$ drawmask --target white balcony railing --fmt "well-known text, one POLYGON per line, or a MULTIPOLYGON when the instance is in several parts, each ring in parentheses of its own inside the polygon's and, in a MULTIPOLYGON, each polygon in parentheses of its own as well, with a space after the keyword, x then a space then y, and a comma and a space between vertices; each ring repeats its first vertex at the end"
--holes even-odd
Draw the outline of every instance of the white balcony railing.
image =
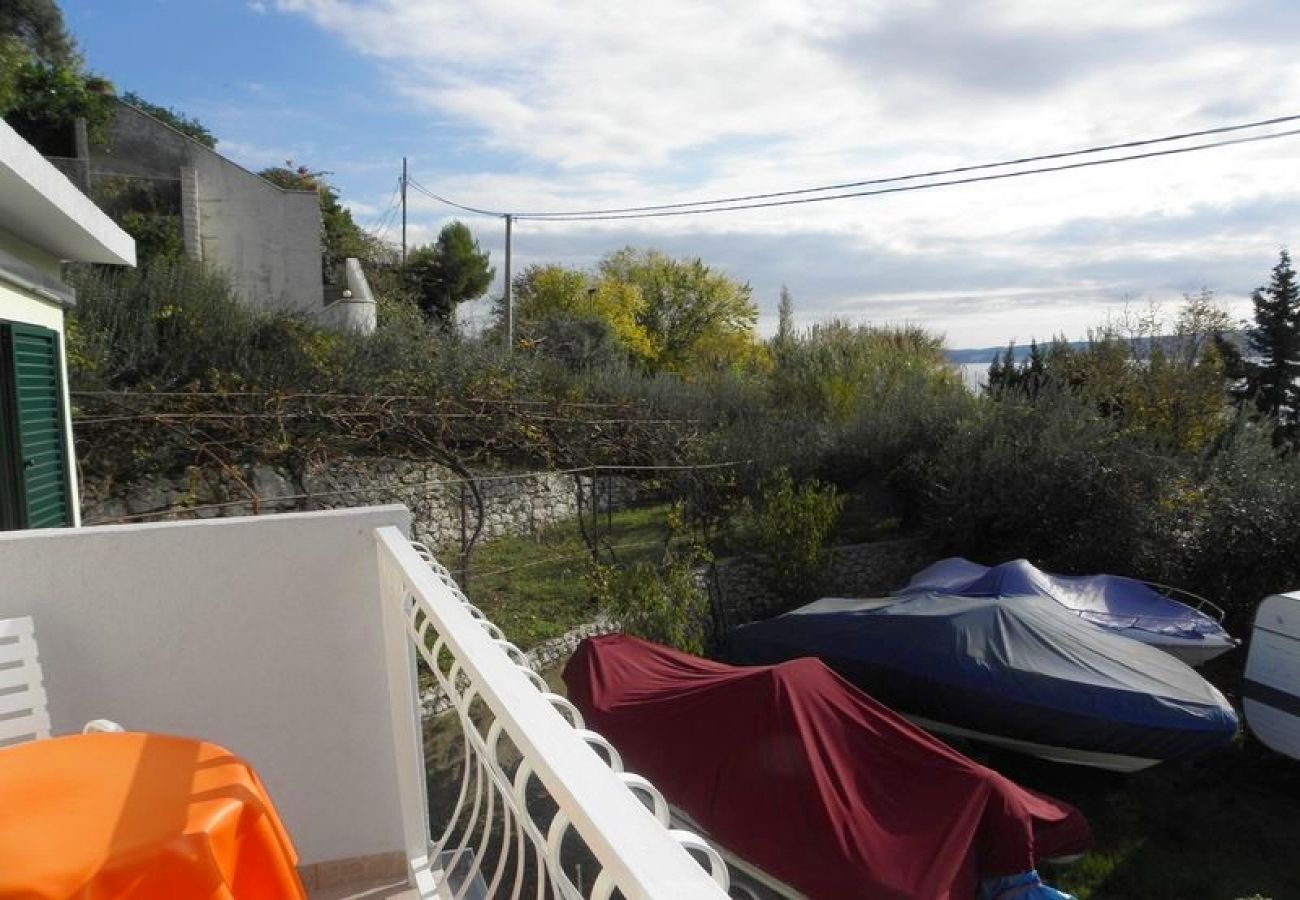
POLYGON ((393 721, 407 857, 421 897, 467 898, 496 897, 610 898, 616 890, 629 900, 720 900, 727 896, 728 874, 722 858, 697 835, 669 828, 669 807, 646 779, 623 771, 620 756, 606 740, 584 728, 581 715, 566 699, 551 692, 514 645, 461 592, 450 575, 424 548, 410 544, 396 527, 376 529, 386 650, 393 721), (416 717, 404 713, 417 708, 416 653, 453 701, 454 711, 446 715, 459 726, 463 755, 459 794, 445 819, 434 823, 438 838, 430 838, 423 739, 416 717))

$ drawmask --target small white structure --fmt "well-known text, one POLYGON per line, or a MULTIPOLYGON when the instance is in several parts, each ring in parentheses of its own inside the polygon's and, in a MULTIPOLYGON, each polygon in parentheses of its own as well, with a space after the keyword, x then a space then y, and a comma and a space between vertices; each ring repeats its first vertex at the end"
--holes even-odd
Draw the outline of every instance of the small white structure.
POLYGON ((365 334, 373 333, 377 325, 377 307, 376 302, 359 260, 355 258, 347 258, 344 262, 343 272, 344 286, 339 297, 322 308, 316 321, 323 326, 340 331, 349 331, 365 334))
POLYGON ((1245 716, 1251 730, 1268 748, 1300 760, 1300 592, 1268 596, 1261 602, 1256 613, 1242 691, 1245 716))
POLYGON ((64 345, 64 310, 74 303, 73 291, 60 280, 62 261, 135 265, 135 242, 11 127, 0 120, 0 530, 79 524, 78 496, 68 402, 64 345))

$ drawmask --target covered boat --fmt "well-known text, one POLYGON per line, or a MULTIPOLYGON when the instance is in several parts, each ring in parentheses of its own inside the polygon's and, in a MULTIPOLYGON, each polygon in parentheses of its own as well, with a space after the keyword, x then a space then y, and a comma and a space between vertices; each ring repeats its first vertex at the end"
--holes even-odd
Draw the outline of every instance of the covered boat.
POLYGON ((1265 745, 1278 752, 1300 760, 1300 591, 1269 596, 1261 602, 1256 612, 1242 690, 1245 718, 1251 730, 1265 745))
POLYGON ((810 658, 768 667, 738 668, 685 654, 630 637, 611 635, 585 640, 562 673, 571 698, 591 726, 613 742, 630 769, 651 778, 668 799, 722 847, 810 898, 872 897, 923 900, 974 899, 982 881, 1032 871, 1037 859, 1081 853, 1092 841, 1085 819, 1071 806, 1023 788, 967 758, 908 723, 810 658))
POLYGON ((1203 598, 1122 576, 1110 575, 1064 576, 1044 572, 1022 558, 988 567, 957 557, 938 561, 914 575, 900 595, 938 592, 970 597, 1008 597, 1028 595, 1046 596, 1096 625, 1171 653, 1190 665, 1197 666, 1238 645, 1220 624, 1223 612, 1203 598), (1171 593, 1180 593, 1197 604, 1196 608, 1174 598, 1171 593))
POLYGON ((968 597, 934 593, 903 597, 888 606, 826 612, 800 611, 736 629, 729 636, 730 659, 741 664, 770 664, 805 656, 816 656, 853 683, 933 732, 981 740, 1054 760, 1131 772, 1162 761, 1206 751, 1229 741, 1237 731, 1237 716, 1222 694, 1187 665, 1168 654, 1091 625, 1046 596, 968 597))

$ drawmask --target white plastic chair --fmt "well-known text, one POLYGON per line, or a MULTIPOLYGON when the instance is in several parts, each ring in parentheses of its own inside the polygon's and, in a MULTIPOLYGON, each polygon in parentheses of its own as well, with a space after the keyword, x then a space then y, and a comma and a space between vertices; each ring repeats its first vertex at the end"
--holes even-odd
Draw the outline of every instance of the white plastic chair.
MULTIPOLYGON (((42 671, 38 660, 33 621, 30 616, 0 620, 0 747, 50 737, 50 720, 47 708, 47 698, 42 682, 42 671)), ((96 719, 86 725, 82 732, 109 731, 122 732, 122 727, 106 719, 96 719)))

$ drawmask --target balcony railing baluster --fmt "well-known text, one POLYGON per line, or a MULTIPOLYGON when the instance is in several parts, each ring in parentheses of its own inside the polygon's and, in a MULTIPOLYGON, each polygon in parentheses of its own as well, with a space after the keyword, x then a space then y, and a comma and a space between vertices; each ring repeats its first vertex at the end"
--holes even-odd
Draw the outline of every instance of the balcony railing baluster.
POLYGON ((446 716, 460 727, 463 768, 456 800, 435 841, 429 838, 423 773, 405 770, 412 756, 423 761, 419 728, 408 721, 394 722, 408 851, 420 896, 471 900, 494 897, 581 900, 612 897, 616 890, 629 900, 721 900, 727 896, 728 874, 720 856, 695 834, 668 829, 668 805, 646 779, 623 772, 621 756, 603 737, 586 729, 580 712, 529 667, 527 657, 462 593, 450 573, 425 547, 410 545, 395 527, 376 531, 390 668, 389 679, 395 709, 417 711, 412 647, 452 704, 446 716), (577 863, 568 846, 575 835, 595 863, 577 863), (543 799, 556 808, 539 820, 532 809, 543 799), (487 716, 485 732, 475 720, 487 716), (690 853, 704 858, 708 871, 690 853), (514 746, 507 754, 503 740, 514 746))

